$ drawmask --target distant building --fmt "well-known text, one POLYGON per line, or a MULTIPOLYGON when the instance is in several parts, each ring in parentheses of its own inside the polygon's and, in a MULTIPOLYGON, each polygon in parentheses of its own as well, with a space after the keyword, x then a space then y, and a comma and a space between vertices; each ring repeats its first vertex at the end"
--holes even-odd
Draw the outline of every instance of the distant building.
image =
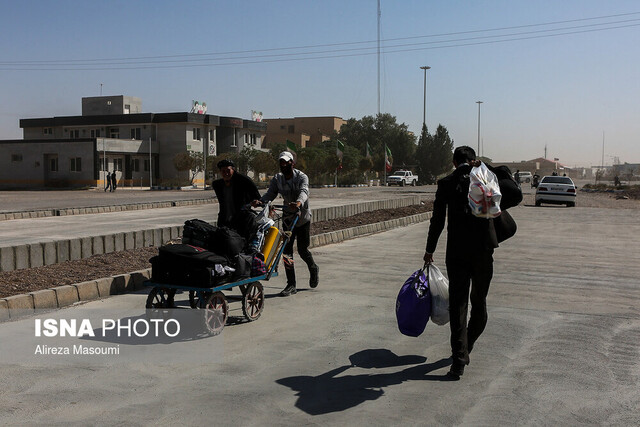
POLYGON ((304 148, 309 147, 330 139, 335 133, 340 131, 341 126, 347 122, 341 118, 333 116, 326 117, 301 117, 269 119, 263 119, 267 124, 267 130, 264 143, 265 147, 270 148, 279 143, 286 143, 287 140, 292 141, 296 146, 304 148))
MULTIPOLYGON (((192 151, 214 155, 232 151, 239 151, 248 146, 261 149, 267 124, 238 118, 185 112, 159 113, 142 113, 142 101, 138 98, 119 95, 82 98, 82 116, 74 116, 22 119, 19 126, 23 129, 23 140, 0 140, 0 188, 76 187, 81 186, 103 186, 106 171, 115 171, 120 186, 150 186, 150 169, 154 185, 165 185, 187 178, 188 172, 178 172, 173 165, 173 159, 176 154, 192 151)), ((193 182, 202 186, 205 176, 200 172, 193 182)))
POLYGON ((540 157, 535 159, 518 162, 493 162, 494 166, 504 165, 510 168, 513 174, 518 170, 523 171, 528 171, 533 174, 537 174, 541 176, 550 175, 554 172, 556 172, 560 175, 566 174, 571 177, 578 178, 578 171, 563 164, 556 160, 551 160, 540 157))

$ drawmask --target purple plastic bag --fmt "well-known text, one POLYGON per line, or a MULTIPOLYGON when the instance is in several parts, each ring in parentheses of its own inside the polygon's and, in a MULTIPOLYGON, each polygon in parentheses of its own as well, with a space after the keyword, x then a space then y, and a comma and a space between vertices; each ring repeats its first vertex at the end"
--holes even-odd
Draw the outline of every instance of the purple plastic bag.
POLYGON ((415 337, 419 336, 424 330, 431 314, 431 296, 429 289, 428 280, 423 268, 413 273, 402 286, 396 301, 396 316, 400 332, 405 335, 415 337))

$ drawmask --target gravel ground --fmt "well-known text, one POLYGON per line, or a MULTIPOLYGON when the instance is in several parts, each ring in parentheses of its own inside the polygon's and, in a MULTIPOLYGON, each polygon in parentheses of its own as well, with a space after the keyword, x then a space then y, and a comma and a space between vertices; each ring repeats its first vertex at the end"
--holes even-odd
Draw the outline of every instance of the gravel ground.
MULTIPOLYGON (((132 250, 100 255, 95 255, 89 258, 34 268, 4 272, 0 272, 0 298, 60 286, 84 282, 145 269, 150 267, 149 259, 158 253, 158 249, 149 247, 132 250)), ((428 211, 432 210, 432 202, 427 204, 394 209, 387 209, 368 212, 350 217, 312 223, 311 234, 314 235, 365 224, 375 223, 428 211)))

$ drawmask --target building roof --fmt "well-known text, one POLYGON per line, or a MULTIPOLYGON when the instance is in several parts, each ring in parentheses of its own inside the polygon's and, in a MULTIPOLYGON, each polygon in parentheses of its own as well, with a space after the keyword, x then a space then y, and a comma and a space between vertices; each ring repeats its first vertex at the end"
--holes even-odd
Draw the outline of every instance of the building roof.
POLYGON ((172 123, 182 123, 205 124, 217 126, 222 126, 243 127, 254 130, 266 131, 266 123, 229 117, 222 117, 214 115, 182 112, 175 112, 171 113, 150 113, 80 116, 67 116, 44 118, 40 118, 20 119, 20 128, 41 127, 72 126, 97 126, 127 124, 149 124, 172 123))

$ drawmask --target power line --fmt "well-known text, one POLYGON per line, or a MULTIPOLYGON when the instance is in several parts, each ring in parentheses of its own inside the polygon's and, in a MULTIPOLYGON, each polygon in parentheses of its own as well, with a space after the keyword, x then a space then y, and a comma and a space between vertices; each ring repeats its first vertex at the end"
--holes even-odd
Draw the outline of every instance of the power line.
MULTIPOLYGON (((278 48, 221 53, 216 55, 237 55, 241 53, 263 53, 259 55, 239 56, 224 58, 174 59, 167 58, 185 58, 215 54, 200 54, 112 59, 64 60, 42 61, 8 61, 0 62, 0 70, 31 71, 115 70, 188 68, 193 67, 270 63, 350 57, 375 54, 376 47, 349 48, 302 52, 266 54, 265 53, 285 50, 304 49, 333 46, 344 46, 370 42, 352 42, 301 47, 278 48)), ((638 26, 640 18, 617 21, 513 33, 449 39, 416 43, 390 44, 381 47, 384 53, 391 53, 470 46, 507 42, 610 30, 638 26)), ((640 14, 638 12, 606 17, 588 18, 550 23, 536 24, 485 30, 479 30, 451 33, 440 35, 418 36, 388 39, 383 42, 388 43, 394 41, 457 35, 536 27, 557 24, 640 14)))

